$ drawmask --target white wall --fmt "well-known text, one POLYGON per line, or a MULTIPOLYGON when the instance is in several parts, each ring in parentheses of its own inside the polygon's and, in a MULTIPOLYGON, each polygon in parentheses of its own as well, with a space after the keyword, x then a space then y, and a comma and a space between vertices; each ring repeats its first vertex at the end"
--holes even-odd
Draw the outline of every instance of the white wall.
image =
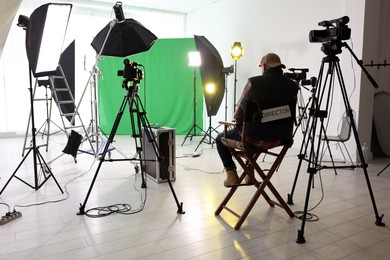
MULTIPOLYGON (((317 25, 319 21, 334 19, 346 15, 350 17, 349 26, 352 30, 353 49, 358 57, 362 57, 362 46, 365 0, 332 0, 328 1, 312 0, 297 0, 293 1, 279 0, 270 1, 264 0, 245 0, 241 1, 223 0, 202 10, 188 14, 187 36, 195 34, 202 35, 207 37, 219 51, 226 67, 233 64, 229 51, 234 41, 240 41, 244 47, 245 55, 238 61, 237 78, 237 95, 240 95, 247 78, 260 73, 258 66, 260 58, 267 52, 274 52, 278 53, 288 68, 309 68, 308 77, 316 76, 317 78, 322 59, 325 55, 320 51, 321 43, 310 43, 308 39, 309 31, 314 29, 318 30, 325 29, 317 25)), ((347 50, 343 48, 343 53, 339 56, 346 87, 348 94, 352 93, 351 102, 353 109, 358 110, 359 103, 360 69, 347 50)), ((331 118, 327 134, 332 135, 336 133, 339 121, 344 111, 344 104, 338 93, 340 86, 335 84, 334 101, 331 110, 331 118)), ((229 79, 228 92, 228 103, 232 112, 234 79, 232 74, 229 79)), ((224 117, 224 109, 220 109, 220 113, 212 119, 215 124, 224 117)), ((295 147, 301 147, 301 136, 296 136, 295 147)), ((305 90, 301 90, 307 99, 310 94, 305 90)), ((350 142, 351 151, 355 151, 354 142, 350 142)), ((227 117, 231 119, 232 114, 227 117)), ((351 41, 346 41, 351 45, 351 41)))

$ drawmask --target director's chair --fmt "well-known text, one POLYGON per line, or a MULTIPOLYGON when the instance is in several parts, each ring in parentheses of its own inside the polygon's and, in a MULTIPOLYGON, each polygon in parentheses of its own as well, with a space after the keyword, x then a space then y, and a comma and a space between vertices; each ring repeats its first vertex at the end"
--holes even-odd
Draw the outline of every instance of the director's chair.
MULTIPOLYGON (((245 110, 242 128, 242 136, 241 141, 230 139, 226 137, 226 130, 232 127, 237 127, 236 123, 223 121, 219 123, 224 125, 225 137, 222 138, 222 142, 231 152, 234 157, 242 168, 243 172, 239 178, 239 184, 243 181, 247 175, 251 182, 251 186, 254 186, 256 190, 246 207, 244 211, 240 214, 226 206, 239 187, 249 186, 246 184, 233 185, 215 212, 215 215, 219 215, 223 209, 238 217, 238 221, 234 227, 237 231, 241 226, 247 217, 261 195, 262 195, 270 207, 278 206, 284 209, 290 217, 294 217, 293 213, 271 182, 272 175, 276 172, 288 150, 293 145, 292 132, 295 109, 295 103, 282 107, 288 107, 292 109, 289 117, 275 120, 272 124, 276 127, 285 126, 291 124, 291 132, 291 137, 272 144, 268 146, 255 145, 250 142, 251 131, 256 128, 252 124, 263 124, 261 120, 253 119, 259 116, 253 116, 257 111, 261 111, 255 102, 248 102, 245 110), (269 170, 263 170, 256 161, 261 154, 265 154, 276 157, 269 170), (274 200, 267 194, 266 189, 272 193, 274 200), (261 182, 256 179, 255 175, 261 178, 261 182)), ((280 109, 281 106, 275 108, 280 109)), ((269 122, 264 124, 270 124, 269 122)), ((272 125, 267 125, 271 127, 272 125)))

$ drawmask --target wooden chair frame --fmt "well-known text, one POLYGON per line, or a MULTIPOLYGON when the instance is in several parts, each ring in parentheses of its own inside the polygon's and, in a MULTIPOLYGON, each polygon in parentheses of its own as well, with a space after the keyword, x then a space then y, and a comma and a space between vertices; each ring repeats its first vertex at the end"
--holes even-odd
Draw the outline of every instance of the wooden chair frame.
MULTIPOLYGON (((292 139, 281 143, 278 147, 282 147, 281 152, 272 152, 267 149, 264 149, 251 146, 243 142, 230 139, 225 137, 221 140, 228 148, 237 161, 244 170, 239 179, 239 183, 241 183, 247 175, 252 180, 253 186, 257 189, 241 215, 227 206, 228 203, 238 188, 244 186, 248 187, 248 185, 238 185, 231 187, 229 191, 215 212, 215 215, 219 215, 224 208, 226 210, 238 218, 238 220, 233 229, 239 230, 245 220, 261 195, 262 195, 269 205, 271 207, 278 206, 284 209, 290 217, 294 217, 294 214, 273 185, 270 180, 278 168, 288 150, 292 145, 293 141, 292 139), (276 157, 269 171, 265 174, 265 170, 261 169, 257 162, 256 162, 261 153, 276 157), (272 200, 265 190, 266 187, 272 193, 276 200, 272 200), (255 177, 255 171, 261 179, 261 182, 257 181, 255 177), (250 170, 253 166, 254 171, 250 170)), ((228 127, 235 127, 235 123, 223 121, 219 123, 225 125, 225 134, 228 127)), ((245 134, 245 130, 243 130, 243 135, 245 134)))

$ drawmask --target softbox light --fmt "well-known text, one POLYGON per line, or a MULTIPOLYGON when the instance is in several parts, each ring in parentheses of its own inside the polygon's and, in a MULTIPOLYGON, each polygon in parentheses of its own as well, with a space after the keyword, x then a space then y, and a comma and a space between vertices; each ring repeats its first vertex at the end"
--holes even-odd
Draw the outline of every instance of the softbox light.
POLYGON ((217 113, 224 96, 225 83, 225 79, 223 71, 223 63, 220 55, 216 48, 203 36, 198 36, 194 35, 195 43, 197 51, 200 53, 202 63, 200 67, 200 72, 204 91, 204 95, 206 106, 208 116, 215 116, 217 113), (215 88, 213 92, 206 91, 206 87, 209 83, 214 84, 215 88))
POLYGON ((35 78, 36 77, 47 76, 54 75, 58 65, 64 41, 72 6, 71 4, 59 4, 49 3, 44 5, 43 5, 34 10, 30 17, 29 23, 26 34, 26 50, 30 68, 35 78))

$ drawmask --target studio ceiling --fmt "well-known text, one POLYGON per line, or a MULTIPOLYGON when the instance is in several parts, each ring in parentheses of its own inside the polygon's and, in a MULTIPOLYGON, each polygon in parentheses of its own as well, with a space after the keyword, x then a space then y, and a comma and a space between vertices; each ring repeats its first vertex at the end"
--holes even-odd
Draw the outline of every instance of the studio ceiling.
MULTIPOLYGON (((184 13, 188 13, 208 6, 221 0, 124 0, 121 1, 124 8, 129 8, 133 7, 166 11, 184 13)), ((90 1, 82 0, 72 0, 69 2, 78 3, 91 5, 108 6, 112 6, 118 1, 112 0, 88 0, 90 1)))

